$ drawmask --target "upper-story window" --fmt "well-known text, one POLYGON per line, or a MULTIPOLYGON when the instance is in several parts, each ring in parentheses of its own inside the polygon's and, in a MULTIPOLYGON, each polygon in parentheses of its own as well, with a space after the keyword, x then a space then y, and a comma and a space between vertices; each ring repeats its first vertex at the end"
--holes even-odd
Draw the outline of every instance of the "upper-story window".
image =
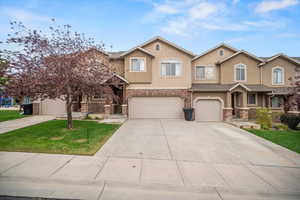
POLYGON ((246 81, 246 65, 244 64, 238 64, 234 66, 234 71, 235 81, 239 82, 242 81, 246 81))
POLYGON ((219 55, 222 56, 224 55, 224 50, 222 49, 220 50, 219 51, 219 55))
POLYGON ((144 72, 146 71, 145 62, 145 58, 130 58, 130 72, 144 72))
POLYGON ((275 85, 280 85, 284 84, 284 69, 281 67, 276 67, 272 69, 272 84, 275 85))
POLYGON ((214 66, 196 66, 195 70, 196 80, 212 80, 216 78, 215 74, 215 70, 216 71, 214 66))
POLYGON ((180 62, 176 60, 166 60, 161 62, 161 76, 164 77, 173 77, 180 76, 181 74, 181 62, 180 62))

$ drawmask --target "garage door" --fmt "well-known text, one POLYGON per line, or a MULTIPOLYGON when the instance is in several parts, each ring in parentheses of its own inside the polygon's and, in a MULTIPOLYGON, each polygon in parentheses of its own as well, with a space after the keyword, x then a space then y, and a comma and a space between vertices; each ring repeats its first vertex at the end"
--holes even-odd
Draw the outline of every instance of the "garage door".
POLYGON ((58 99, 53 100, 51 99, 46 99, 41 102, 40 110, 40 114, 47 115, 54 115, 58 116, 66 113, 65 101, 58 99))
POLYGON ((183 100, 179 97, 134 97, 130 99, 129 100, 129 117, 132 118, 183 118, 183 100))
POLYGON ((198 100, 195 105, 195 117, 196 121, 221 121, 222 119, 222 112, 221 102, 218 100, 198 100))

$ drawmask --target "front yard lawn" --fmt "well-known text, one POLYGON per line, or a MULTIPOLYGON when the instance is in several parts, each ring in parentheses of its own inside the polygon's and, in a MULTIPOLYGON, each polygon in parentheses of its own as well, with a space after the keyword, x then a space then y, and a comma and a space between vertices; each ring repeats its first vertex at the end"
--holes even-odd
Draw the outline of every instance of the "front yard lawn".
POLYGON ((10 120, 17 119, 25 117, 24 115, 19 114, 19 111, 13 110, 0 110, 0 122, 6 121, 10 120))
POLYGON ((113 124, 101 124, 97 122, 89 121, 84 121, 74 120, 74 129, 70 130, 66 129, 66 120, 54 120, 46 122, 13 131, 0 135, 0 151, 18 151, 27 152, 50 153, 71 154, 88 155, 92 155, 98 151, 101 147, 118 128, 121 125, 113 124))
POLYGON ((245 129, 248 131, 256 135, 266 139, 272 141, 272 142, 287 148, 298 153, 300 153, 300 131, 290 130, 283 131, 275 130, 263 130, 249 129, 245 129))

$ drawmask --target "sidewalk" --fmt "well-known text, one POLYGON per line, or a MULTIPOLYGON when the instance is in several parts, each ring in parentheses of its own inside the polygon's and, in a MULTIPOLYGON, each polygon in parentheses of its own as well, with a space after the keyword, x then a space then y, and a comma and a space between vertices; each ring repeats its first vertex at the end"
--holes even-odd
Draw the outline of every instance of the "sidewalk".
POLYGON ((33 125, 43 122, 55 119, 55 116, 39 115, 37 116, 27 117, 19 119, 12 120, 1 122, 0 123, 0 134, 22 128, 33 125))

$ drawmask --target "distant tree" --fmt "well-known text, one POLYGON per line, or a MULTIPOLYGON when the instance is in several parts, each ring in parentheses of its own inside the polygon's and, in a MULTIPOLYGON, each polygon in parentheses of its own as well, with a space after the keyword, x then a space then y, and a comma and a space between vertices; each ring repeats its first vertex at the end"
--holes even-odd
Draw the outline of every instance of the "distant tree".
POLYGON ((8 46, 12 45, 15 50, 5 49, 1 50, 0 54, 6 58, 9 62, 8 70, 12 76, 8 81, 6 89, 8 94, 15 97, 22 97, 27 96, 36 99, 44 99, 48 98, 53 99, 60 98, 66 102, 67 120, 68 118, 67 128, 73 128, 72 115, 72 102, 81 95, 93 96, 98 93, 111 92, 110 88, 102 85, 103 82, 113 76, 109 66, 108 58, 99 59, 95 56, 86 56, 86 52, 92 48, 103 52, 104 44, 96 45, 92 38, 86 38, 85 35, 73 31, 70 25, 56 25, 53 19, 53 26, 49 26, 49 32, 44 33, 42 30, 35 30, 28 28, 21 22, 11 22, 11 28, 14 34, 10 34, 5 42, 8 46))

